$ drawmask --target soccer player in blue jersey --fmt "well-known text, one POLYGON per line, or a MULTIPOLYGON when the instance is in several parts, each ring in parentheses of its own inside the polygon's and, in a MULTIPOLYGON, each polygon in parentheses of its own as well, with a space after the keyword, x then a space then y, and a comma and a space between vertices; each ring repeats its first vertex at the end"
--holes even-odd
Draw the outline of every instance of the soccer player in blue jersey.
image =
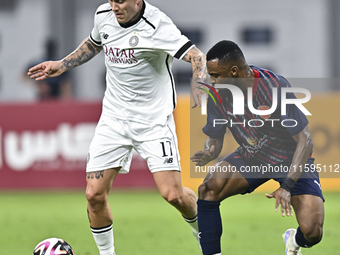
MULTIPOLYGON (((206 142, 203 151, 196 152, 190 159, 198 166, 202 166, 217 158, 221 151, 225 132, 228 127, 239 146, 236 151, 225 157, 214 166, 214 171, 209 172, 199 188, 198 211, 198 222, 200 234, 200 241, 204 255, 221 254, 220 240, 222 232, 222 225, 219 207, 221 201, 233 195, 250 193, 269 179, 273 179, 280 183, 280 187, 272 193, 265 196, 276 199, 275 208, 276 212, 281 204, 281 216, 292 216, 292 206, 294 210, 298 224, 297 229, 289 229, 282 235, 286 246, 285 255, 301 254, 301 247, 311 247, 321 241, 324 217, 323 197, 317 172, 308 171, 314 169, 314 160, 311 156, 313 144, 308 127, 308 121, 304 114, 293 104, 286 106, 286 115, 281 115, 281 89, 290 86, 287 80, 271 71, 247 64, 241 49, 233 41, 221 41, 211 48, 207 54, 207 66, 211 84, 231 84, 237 86, 246 96, 248 88, 252 88, 252 102, 255 110, 270 109, 273 104, 273 90, 278 92, 277 103, 277 108, 272 114, 262 115, 255 115, 248 108, 247 99, 244 103, 244 115, 233 114, 233 99, 231 91, 227 89, 222 89, 218 91, 222 104, 215 104, 212 100, 208 100, 207 113, 207 124, 202 130, 209 137, 206 142), (253 167, 271 169, 280 169, 271 173, 244 171, 253 167), (239 171, 219 171, 235 168, 239 171)), ((293 93, 288 93, 286 97, 295 98, 293 93)))

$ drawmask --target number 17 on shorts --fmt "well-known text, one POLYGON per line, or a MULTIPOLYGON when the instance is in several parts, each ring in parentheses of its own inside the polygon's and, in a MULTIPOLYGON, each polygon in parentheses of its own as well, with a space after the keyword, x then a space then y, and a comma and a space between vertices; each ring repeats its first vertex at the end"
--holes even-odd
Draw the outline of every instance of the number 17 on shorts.
POLYGON ((146 159, 150 170, 152 173, 160 171, 175 170, 180 171, 180 159, 178 151, 177 142, 172 139, 157 139, 150 141, 144 141, 139 147, 141 148, 136 148, 138 153, 144 158, 146 159))

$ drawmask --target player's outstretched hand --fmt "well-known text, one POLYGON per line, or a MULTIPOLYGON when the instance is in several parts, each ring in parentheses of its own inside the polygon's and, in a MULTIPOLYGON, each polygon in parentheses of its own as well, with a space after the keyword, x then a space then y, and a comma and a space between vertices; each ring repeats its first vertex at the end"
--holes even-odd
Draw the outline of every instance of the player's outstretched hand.
POLYGON ((190 156, 191 161, 196 163, 196 166, 203 166, 205 165, 209 162, 215 158, 215 145, 212 145, 209 150, 199 151, 195 153, 191 158, 190 156))
POLYGON ((38 81, 43 80, 47 78, 54 77, 61 75, 64 71, 62 67, 62 63, 59 61, 47 61, 30 68, 27 74, 32 79, 34 79, 38 81))
POLYGON ((192 95, 194 102, 194 104, 190 107, 194 108, 198 106, 199 107, 201 107, 201 97, 203 96, 207 97, 208 96, 204 91, 204 90, 198 88, 202 88, 207 89, 200 80, 193 80, 192 83, 192 95))
POLYGON ((278 211, 278 208, 281 203, 281 213, 284 218, 285 214, 285 212, 287 216, 291 216, 293 215, 292 211, 291 202, 291 196, 290 192, 289 192, 284 189, 280 188, 270 194, 266 194, 266 197, 269 198, 275 198, 276 200, 275 207, 275 211, 278 211))

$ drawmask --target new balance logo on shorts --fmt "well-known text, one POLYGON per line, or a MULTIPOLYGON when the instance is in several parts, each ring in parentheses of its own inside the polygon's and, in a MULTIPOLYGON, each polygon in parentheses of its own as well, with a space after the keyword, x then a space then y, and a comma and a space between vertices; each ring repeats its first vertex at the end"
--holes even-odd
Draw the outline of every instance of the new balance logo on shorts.
POLYGON ((172 163, 173 163, 173 158, 171 157, 172 158, 167 158, 165 159, 163 164, 172 163))

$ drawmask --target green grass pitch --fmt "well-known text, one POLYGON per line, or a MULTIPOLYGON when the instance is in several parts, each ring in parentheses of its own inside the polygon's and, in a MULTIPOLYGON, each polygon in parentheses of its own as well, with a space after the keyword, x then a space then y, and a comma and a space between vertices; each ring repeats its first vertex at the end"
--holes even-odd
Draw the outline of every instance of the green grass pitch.
MULTIPOLYGON (((86 199, 82 192, 75 191, 67 192, 0 192, 0 254, 23 255, 31 255, 36 244, 46 238, 53 237, 61 237, 71 244, 76 255, 99 255, 90 231, 86 211, 86 199)), ((114 217, 114 224, 116 251, 118 255, 189 255, 200 254, 198 247, 190 229, 179 214, 160 197, 156 191, 125 191, 111 191, 110 202, 114 217)), ((232 197, 223 202, 221 207, 224 230, 222 240, 222 254, 245 255, 284 255, 284 247, 281 236, 285 229, 298 226, 294 217, 284 218, 274 211, 274 200, 268 200, 263 193, 255 193, 250 195, 232 197)), ((326 202, 325 207, 326 212, 323 241, 312 249, 303 249, 303 255, 340 255, 340 193, 325 193, 326 202)))

